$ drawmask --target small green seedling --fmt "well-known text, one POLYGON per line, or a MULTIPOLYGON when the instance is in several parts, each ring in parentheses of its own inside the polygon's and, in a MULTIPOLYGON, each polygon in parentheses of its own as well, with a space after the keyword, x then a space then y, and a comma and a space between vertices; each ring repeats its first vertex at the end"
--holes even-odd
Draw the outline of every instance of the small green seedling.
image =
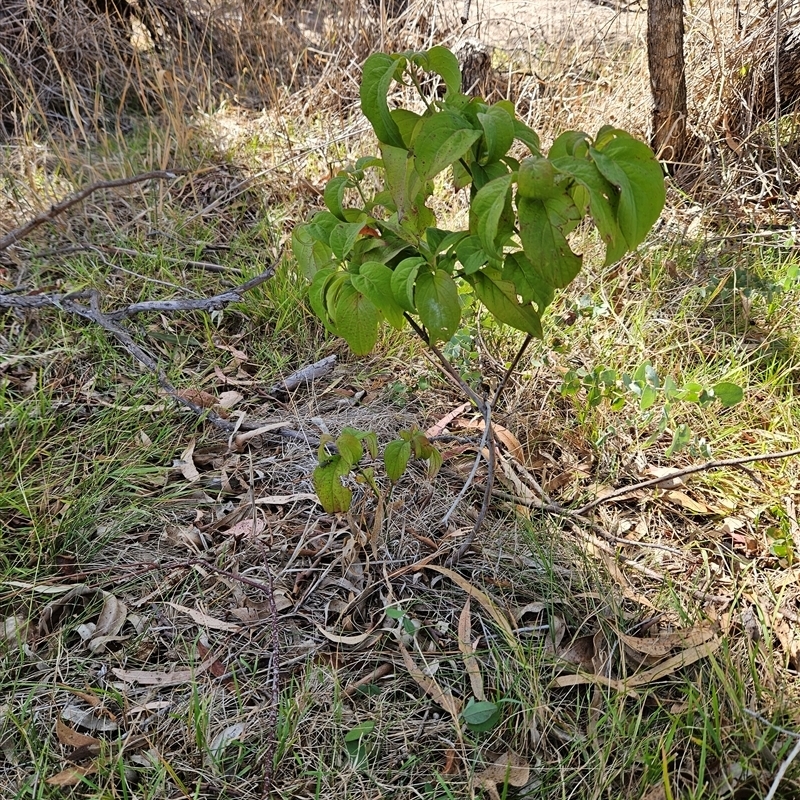
MULTIPOLYGON (((321 438, 318 453, 318 464, 313 473, 313 483, 323 509, 329 513, 339 513, 348 511, 352 503, 353 492, 341 481, 355 471, 357 480, 368 485, 378 499, 383 498, 383 493, 377 482, 372 467, 361 467, 365 444, 373 460, 377 458, 378 450, 377 438, 374 432, 365 432, 346 427, 337 438, 325 433, 321 438)), ((430 442, 423 432, 416 428, 398 433, 400 438, 389 443, 384 450, 384 463, 386 474, 392 483, 396 483, 405 472, 411 457, 428 462, 428 476, 432 479, 438 472, 442 463, 441 453, 430 442)))

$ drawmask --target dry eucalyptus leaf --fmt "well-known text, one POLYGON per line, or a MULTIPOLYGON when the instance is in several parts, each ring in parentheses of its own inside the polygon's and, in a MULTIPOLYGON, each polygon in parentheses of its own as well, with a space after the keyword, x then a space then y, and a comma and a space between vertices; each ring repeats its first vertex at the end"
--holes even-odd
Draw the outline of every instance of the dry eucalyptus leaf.
POLYGON ((244 398, 243 394, 232 389, 231 391, 221 392, 216 401, 218 406, 224 409, 229 410, 244 398))
POLYGON ((191 483, 197 482, 200 478, 200 474, 195 465, 193 459, 193 455, 196 444, 196 441, 193 437, 179 458, 173 462, 173 467, 178 468, 186 480, 191 483))
POLYGON ((108 716, 103 716, 101 708, 93 709, 83 709, 74 703, 65 707, 60 714, 61 718, 78 726, 97 733, 105 733, 118 730, 119 724, 113 719, 108 716))
POLYGON ((230 632, 239 632, 242 628, 238 625, 220 620, 201 611, 169 601, 168 605, 180 612, 189 616, 200 626, 212 629, 230 632))
POLYGON ((417 666, 407 649, 399 640, 398 645, 405 665, 410 675, 425 693, 434 700, 437 704, 450 713, 456 723, 461 712, 461 702, 448 690, 442 688, 434 678, 427 675, 417 666))
POLYGON ((485 789, 493 800, 500 800, 500 795, 496 786, 512 786, 518 788, 524 787, 530 779, 530 768, 528 763, 517 754, 510 751, 499 758, 474 778, 473 787, 485 789))
POLYGON ((458 635, 459 648, 464 658, 464 663, 470 682, 472 692, 476 700, 485 701, 484 685, 479 662, 475 655, 475 650, 471 638, 471 616, 470 599, 468 596, 459 618, 458 635))
POLYGON ((150 671, 140 670, 126 670, 114 667, 111 671, 117 678, 126 683, 136 683, 144 685, 165 687, 191 683, 211 666, 214 659, 209 657, 193 669, 175 670, 167 672, 154 670, 150 671))
POLYGON ((60 743, 71 747, 76 748, 92 745, 102 745, 101 739, 81 733, 71 728, 63 722, 61 718, 57 718, 56 723, 56 734, 57 738, 60 743))
POLYGON ((214 736, 209 745, 209 749, 205 759, 207 764, 219 759, 224 749, 233 742, 241 740, 246 728, 246 724, 240 722, 227 727, 214 736))
POLYGON ((61 787, 68 787, 80 785, 84 777, 95 773, 98 769, 96 765, 92 764, 85 766, 73 766, 66 769, 47 779, 46 784, 61 787))

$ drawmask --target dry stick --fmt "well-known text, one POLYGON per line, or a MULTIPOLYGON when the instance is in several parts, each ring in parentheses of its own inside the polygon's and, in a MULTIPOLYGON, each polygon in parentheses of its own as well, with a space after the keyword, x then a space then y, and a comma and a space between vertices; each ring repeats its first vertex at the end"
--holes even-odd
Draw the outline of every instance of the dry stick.
POLYGON ((337 355, 331 355, 300 369, 288 376, 279 383, 270 388, 267 392, 270 395, 288 392, 305 383, 310 383, 318 378, 323 376, 330 372, 334 367, 337 359, 337 355))
MULTIPOLYGON (((281 254, 261 273, 238 287, 215 297, 195 300, 156 301, 134 304, 109 315, 101 312, 99 292, 92 290, 54 296, 46 295, 24 296, 0 295, 0 308, 13 308, 22 309, 52 306, 92 321, 109 333, 135 358, 155 375, 163 389, 175 400, 199 416, 205 416, 216 427, 229 433, 234 433, 240 430, 255 430, 262 424, 256 421, 239 424, 233 423, 210 410, 200 406, 183 397, 171 383, 156 359, 135 341, 130 334, 117 320, 135 314, 150 311, 202 309, 206 310, 223 307, 226 303, 239 301, 244 293, 269 280, 273 276, 281 254), (89 307, 78 302, 83 299, 89 299, 89 307)), ((296 432, 278 428, 276 432, 291 438, 296 432)))
POLYGON ((140 174, 130 177, 96 182, 73 194, 58 203, 54 204, 46 211, 39 214, 24 224, 12 230, 0 239, 0 251, 5 250, 18 241, 25 237, 38 227, 45 223, 53 220, 57 216, 83 200, 98 190, 122 187, 154 179, 168 180, 175 179, 180 174, 185 174, 188 170, 181 169, 172 171, 158 170, 140 174))
POLYGON ((783 459, 800 455, 800 449, 715 461, 711 461, 681 469, 664 476, 647 480, 628 486, 620 488, 601 498, 597 498, 569 514, 584 516, 588 511, 603 503, 623 497, 633 492, 655 486, 685 476, 699 472, 726 467, 739 467, 744 464, 761 461, 783 459))

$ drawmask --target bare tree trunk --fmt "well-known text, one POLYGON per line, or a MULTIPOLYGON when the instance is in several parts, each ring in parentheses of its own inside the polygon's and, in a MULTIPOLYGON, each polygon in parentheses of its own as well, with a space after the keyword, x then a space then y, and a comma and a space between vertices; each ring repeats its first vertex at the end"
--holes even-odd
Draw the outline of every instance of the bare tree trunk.
POLYGON ((647 36, 648 60, 653 101, 652 130, 651 144, 659 158, 671 162, 679 161, 686 145, 687 96, 685 75, 683 41, 684 35, 683 0, 649 0, 647 10, 647 36))

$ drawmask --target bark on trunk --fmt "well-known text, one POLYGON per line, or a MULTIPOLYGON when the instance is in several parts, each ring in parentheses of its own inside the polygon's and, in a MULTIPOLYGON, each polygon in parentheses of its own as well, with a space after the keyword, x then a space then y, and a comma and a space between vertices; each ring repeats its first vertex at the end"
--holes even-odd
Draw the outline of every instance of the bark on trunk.
POLYGON ((647 36, 648 58, 653 104, 651 144, 658 157, 669 162, 680 161, 686 144, 687 97, 685 76, 683 43, 684 35, 683 0, 649 0, 647 11, 647 36))

